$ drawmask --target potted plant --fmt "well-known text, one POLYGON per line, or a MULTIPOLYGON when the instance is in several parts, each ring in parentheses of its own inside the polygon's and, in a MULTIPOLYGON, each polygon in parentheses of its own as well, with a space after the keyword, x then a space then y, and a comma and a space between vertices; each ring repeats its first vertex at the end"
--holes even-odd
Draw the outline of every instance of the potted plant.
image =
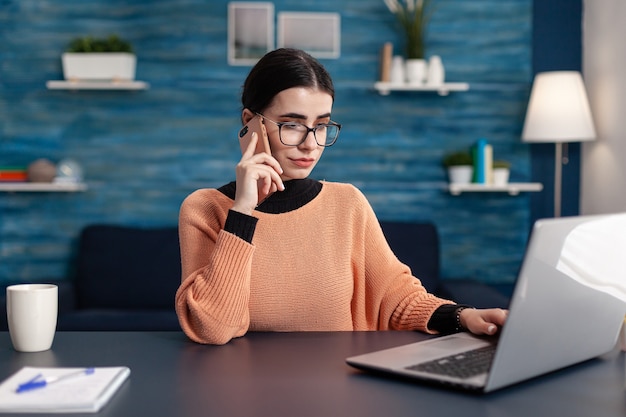
POLYGON ((62 56, 64 79, 71 81, 129 81, 135 78, 136 59, 130 43, 116 35, 112 35, 106 38, 97 38, 89 36, 75 38, 70 42, 66 51, 62 56))
POLYGON ((411 84, 422 84, 426 79, 427 74, 425 56, 425 41, 426 31, 431 12, 430 7, 431 0, 384 0, 387 7, 396 17, 401 27, 405 40, 406 75, 407 81, 411 84))
POLYGON ((473 174, 473 159, 471 153, 468 151, 455 151, 445 155, 442 162, 448 173, 449 181, 452 183, 466 184, 471 183, 473 174))
POLYGON ((493 163, 493 184, 499 186, 503 186, 508 184, 510 173, 510 166, 511 166, 510 162, 502 160, 495 160, 493 163))

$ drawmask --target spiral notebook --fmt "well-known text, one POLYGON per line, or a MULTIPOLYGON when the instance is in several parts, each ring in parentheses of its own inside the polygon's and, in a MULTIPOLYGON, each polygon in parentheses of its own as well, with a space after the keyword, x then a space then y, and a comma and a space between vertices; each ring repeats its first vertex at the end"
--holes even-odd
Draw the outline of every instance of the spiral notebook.
POLYGON ((80 373, 86 368, 38 367, 24 367, 0 384, 0 413, 94 413, 99 411, 111 398, 130 374, 130 369, 126 367, 99 367, 93 368, 88 372, 80 373), (42 387, 20 391, 18 388, 33 381, 47 380, 55 382, 42 387))

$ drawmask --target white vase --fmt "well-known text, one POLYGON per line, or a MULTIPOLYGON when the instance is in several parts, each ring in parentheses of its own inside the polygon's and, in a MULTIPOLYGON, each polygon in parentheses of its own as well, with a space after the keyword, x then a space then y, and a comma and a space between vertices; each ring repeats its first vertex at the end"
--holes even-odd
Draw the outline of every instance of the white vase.
POLYGON ((441 58, 437 55, 433 55, 429 60, 428 64, 428 68, 427 85, 432 86, 440 86, 444 83, 445 79, 445 69, 442 62, 441 58))
POLYGON ((405 64, 406 78, 407 83, 411 85, 423 85, 426 79, 427 75, 427 62, 423 59, 407 59, 405 64))
POLYGON ((467 184, 471 183, 473 175, 473 168, 470 164, 466 166, 452 166, 448 167, 448 174, 450 183, 459 184, 467 184))
POLYGON ((405 81, 405 67, 404 60, 402 56, 393 56, 390 72, 390 83, 394 85, 403 85, 405 81))

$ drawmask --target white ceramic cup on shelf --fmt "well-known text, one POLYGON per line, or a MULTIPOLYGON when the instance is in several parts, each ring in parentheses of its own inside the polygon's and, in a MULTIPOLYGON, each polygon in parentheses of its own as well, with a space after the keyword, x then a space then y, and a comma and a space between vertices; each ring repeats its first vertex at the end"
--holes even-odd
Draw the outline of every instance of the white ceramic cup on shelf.
POLYGON ((8 286, 6 290, 7 310, 7 319, 10 336, 14 349, 21 352, 37 352, 47 350, 51 348, 56 329, 58 310, 58 286, 51 284, 20 284, 8 286))

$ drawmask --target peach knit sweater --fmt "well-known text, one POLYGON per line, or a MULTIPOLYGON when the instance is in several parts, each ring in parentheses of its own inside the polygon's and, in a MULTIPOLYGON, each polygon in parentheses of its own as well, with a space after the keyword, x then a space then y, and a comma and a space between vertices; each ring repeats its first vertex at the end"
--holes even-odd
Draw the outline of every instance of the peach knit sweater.
POLYGON ((258 220, 252 244, 222 229, 233 201, 216 189, 200 189, 186 198, 180 209, 179 227, 182 264, 182 283, 176 294, 176 309, 182 329, 195 342, 211 344, 223 344, 250 331, 338 331, 361 330, 419 330, 429 332, 427 324, 432 314, 440 305, 453 303, 429 294, 406 266, 399 261, 388 246, 373 210, 361 192, 351 185, 325 182, 320 193, 310 202, 295 210, 278 214, 254 212, 258 220))

